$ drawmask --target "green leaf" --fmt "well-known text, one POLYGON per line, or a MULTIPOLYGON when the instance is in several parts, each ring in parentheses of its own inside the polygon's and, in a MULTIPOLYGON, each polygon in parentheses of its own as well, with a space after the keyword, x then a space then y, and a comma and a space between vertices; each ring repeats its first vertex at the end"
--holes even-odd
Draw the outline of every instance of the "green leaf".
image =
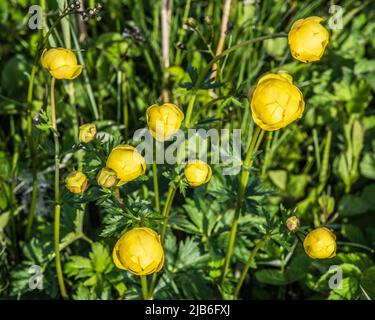
POLYGON ((363 272, 360 283, 361 289, 365 295, 367 299, 371 299, 374 300, 375 298, 375 266, 373 266, 363 272))
POLYGON ((357 299, 359 295, 359 283, 358 279, 350 277, 348 278, 344 278, 341 282, 341 286, 331 291, 329 295, 328 300, 343 300, 341 299, 352 300, 357 299))
POLYGON ((98 273, 107 273, 111 271, 113 267, 112 259, 108 248, 103 245, 102 243, 97 242, 92 245, 92 251, 89 255, 90 259, 95 271, 98 273))
POLYGON ((343 224, 342 229, 342 233, 346 238, 352 242, 357 243, 366 244, 366 240, 364 235, 360 227, 356 226, 352 224, 343 224))
POLYGON ((70 261, 65 264, 65 266, 64 270, 67 274, 68 276, 73 277, 73 275, 76 279, 83 278, 87 277, 92 275, 94 271, 92 267, 92 265, 90 259, 84 257, 78 256, 71 256, 70 261))
POLYGON ((342 216, 352 216, 362 214, 374 208, 375 204, 375 197, 373 196, 375 193, 375 184, 373 185, 369 185, 365 187, 360 195, 346 195, 340 200, 338 208, 342 216))
POLYGON ((288 284, 288 280, 285 274, 281 273, 281 271, 272 269, 266 269, 264 270, 258 270, 255 274, 256 279, 260 282, 273 285, 284 285, 288 284))
POLYGON ((281 190, 284 191, 286 190, 287 182, 287 171, 283 170, 270 170, 268 173, 270 179, 275 185, 277 187, 281 190))
POLYGON ((372 152, 367 152, 365 153, 364 153, 363 157, 360 163, 360 171, 363 176, 369 179, 371 179, 375 180, 375 154, 372 152))

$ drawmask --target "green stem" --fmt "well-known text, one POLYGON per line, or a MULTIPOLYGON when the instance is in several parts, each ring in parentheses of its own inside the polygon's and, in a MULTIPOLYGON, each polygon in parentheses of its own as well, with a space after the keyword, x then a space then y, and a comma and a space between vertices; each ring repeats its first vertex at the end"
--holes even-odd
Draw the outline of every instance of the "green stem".
POLYGON ((264 158, 261 173, 261 179, 263 182, 266 178, 266 175, 269 163, 271 143, 272 142, 273 132, 269 132, 267 136, 267 141, 264 153, 264 158))
POLYGON ((11 136, 13 140, 13 146, 14 146, 12 158, 11 180, 10 197, 10 216, 11 228, 12 242, 15 246, 15 250, 17 253, 17 235, 16 228, 17 222, 15 222, 16 200, 16 196, 14 191, 16 186, 18 168, 19 154, 19 144, 20 140, 19 136, 16 132, 15 125, 15 120, 13 114, 10 117, 10 122, 11 136))
MULTIPOLYGON (((162 215, 163 219, 163 223, 160 237, 162 245, 164 242, 164 238, 165 238, 168 221, 169 214, 172 206, 173 200, 177 190, 177 185, 173 187, 170 187, 168 193, 166 201, 164 207, 162 215)), ((154 290, 156 285, 157 275, 157 273, 154 273, 152 279, 150 287, 149 295, 149 299, 153 299, 154 290)))
POLYGON ((124 71, 123 75, 122 86, 122 91, 123 103, 122 101, 123 107, 123 117, 124 131, 124 135, 125 141, 128 137, 129 113, 128 108, 127 89, 126 77, 126 73, 124 71))
POLYGON ((61 209, 60 202, 59 165, 60 167, 59 142, 58 135, 56 118, 55 97, 54 93, 55 89, 55 78, 52 78, 51 83, 50 100, 51 98, 51 115, 53 132, 54 144, 55 171, 55 178, 54 182, 55 196, 54 223, 54 243, 55 259, 56 269, 61 296, 65 299, 69 298, 65 287, 62 269, 61 263, 59 246, 60 242, 60 217, 61 209))
POLYGON ((368 251, 372 253, 374 253, 375 251, 375 249, 373 249, 367 246, 356 243, 350 242, 337 241, 337 244, 343 246, 349 246, 363 249, 368 251))
POLYGON ((193 109, 194 108, 194 104, 196 99, 196 93, 194 93, 192 97, 190 99, 187 109, 185 119, 185 125, 188 129, 190 127, 190 123, 193 109))
POLYGON ((247 274, 250 267, 255 258, 256 255, 259 250, 264 244, 264 243, 268 241, 269 237, 270 236, 267 236, 265 237, 257 243, 250 255, 241 273, 241 275, 238 282, 234 292, 234 296, 237 297, 238 297, 239 293, 247 274))
POLYGON ((160 212, 160 205, 159 192, 158 179, 157 166, 155 158, 153 160, 152 170, 153 168, 153 182, 154 188, 155 204, 155 208, 158 213, 160 212))
POLYGON ((175 195, 177 190, 177 186, 173 187, 171 187, 168 192, 167 199, 164 208, 162 216, 163 218, 163 223, 161 233, 161 243, 163 243, 165 238, 169 215, 175 195))
MULTIPOLYGON (((60 22, 60 21, 71 12, 67 11, 59 16, 45 35, 45 27, 41 31, 41 37, 35 54, 31 72, 28 86, 27 99, 27 128, 28 142, 30 150, 31 155, 32 167, 32 176, 33 182, 31 200, 30 206, 27 219, 27 224, 26 228, 25 237, 27 240, 31 234, 36 205, 37 195, 37 153, 35 149, 34 140, 32 133, 32 107, 33 91, 35 80, 36 73, 38 69, 39 58, 41 50, 46 46, 49 37, 60 22)), ((46 6, 44 0, 41 0, 41 6, 44 10, 46 6)), ((45 16, 43 20, 45 20, 45 16)))
POLYGON ((31 73, 29 82, 27 98, 27 130, 28 142, 31 154, 32 176, 33 181, 31 198, 31 202, 27 218, 27 225, 25 235, 26 240, 30 237, 34 218, 36 205, 37 195, 37 154, 35 151, 34 141, 32 131, 32 108, 33 90, 36 72, 37 70, 37 66, 36 62, 34 62, 31 73))
MULTIPOLYGON (((185 7, 181 25, 185 23, 188 17, 190 9, 191 4, 191 0, 187 0, 185 7)), ((184 36, 186 32, 184 28, 180 28, 179 33, 178 44, 182 43, 184 36)), ((177 50, 177 53, 175 61, 175 65, 180 65, 181 59, 182 50, 177 50)))
MULTIPOLYGON (((238 189, 235 210, 234 216, 232 222, 232 226, 227 247, 224 263, 220 280, 220 287, 224 284, 225 277, 228 270, 237 232, 238 222, 240 215, 245 191, 249 177, 250 173, 248 169, 242 169, 241 174, 240 183, 238 189)), ((244 163, 244 166, 248 167, 252 165, 253 159, 253 153, 257 151, 264 133, 258 126, 255 131, 247 152, 244 163)))
POLYGON ((147 300, 148 296, 147 280, 147 276, 140 276, 141 280, 142 292, 144 301, 145 300, 147 300))

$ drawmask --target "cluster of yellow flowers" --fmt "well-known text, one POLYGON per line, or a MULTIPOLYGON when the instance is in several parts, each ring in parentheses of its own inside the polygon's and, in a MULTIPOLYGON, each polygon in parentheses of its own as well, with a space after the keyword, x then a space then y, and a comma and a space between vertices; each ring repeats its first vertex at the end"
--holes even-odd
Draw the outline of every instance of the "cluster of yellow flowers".
MULTIPOLYGON (((161 269, 164 263, 164 254, 159 235, 153 229, 143 227, 141 228, 134 228, 126 232, 117 242, 113 251, 113 258, 114 262, 117 267, 138 275, 145 275, 157 272, 161 269)), ((96 178, 98 184, 104 188, 108 188, 117 187, 134 180, 145 173, 146 169, 146 162, 143 156, 138 153, 137 149, 130 145, 121 144, 112 149, 106 161, 106 166, 99 171, 96 178)), ((152 136, 159 141, 164 141, 168 139, 180 129, 184 117, 183 113, 179 107, 170 103, 166 103, 162 105, 153 105, 148 108, 146 112, 146 117, 149 130, 152 136)), ((206 163, 200 160, 194 160, 188 162, 184 170, 184 176, 189 186, 195 187, 208 182, 210 180, 212 173, 211 167, 206 163)), ((73 193, 83 193, 87 188, 87 177, 83 172, 77 171, 73 171, 66 179, 66 186, 69 191, 73 193)), ((80 127, 79 138, 79 142, 88 143, 95 139, 97 130, 94 124, 85 124, 80 127)))
MULTIPOLYGON (((160 240, 160 236, 153 230, 149 228, 141 227, 143 228, 134 228, 124 234, 117 242, 113 251, 113 259, 117 267, 128 271, 137 275, 146 275, 160 271, 164 263, 164 254, 163 247, 160 240)), ((166 103, 162 105, 152 105, 146 111, 146 117, 149 130, 152 136, 158 141, 164 141, 168 139, 180 129, 184 117, 183 113, 179 107, 171 103, 166 103)), ((107 160, 106 166, 114 171, 119 180, 118 185, 125 183, 132 180, 145 173, 146 165, 144 158, 140 155, 134 147, 127 145, 120 145, 113 149, 107 160)), ((190 186, 195 187, 208 182, 210 180, 212 172, 211 167, 205 162, 199 160, 189 161, 185 167, 184 172, 185 179, 190 186)))
MULTIPOLYGON (((254 121, 262 130, 273 131, 285 127, 302 116, 305 105, 302 92, 293 83, 292 77, 286 72, 266 74, 259 79, 250 101, 250 105, 254 121)), ((117 267, 138 275, 147 275, 159 271, 164 265, 164 254, 159 235, 151 229, 143 227, 130 229, 117 242, 113 251, 113 260, 117 267)), ((146 161, 132 145, 122 144, 115 147, 108 156, 105 167, 100 170, 96 178, 98 184, 104 188, 118 187, 133 180, 146 173, 146 161)), ((317 61, 321 58, 329 39, 329 35, 327 31, 320 23, 322 19, 318 17, 297 20, 293 25, 288 35, 288 40, 292 56, 296 59, 303 62, 317 61)), ((166 103, 162 105, 151 105, 146 112, 146 119, 150 133, 158 141, 165 141, 180 129, 184 115, 179 107, 171 103, 166 103)), ((77 64, 76 56, 72 51, 62 48, 54 48, 43 52, 41 59, 42 66, 47 69, 55 79, 73 79, 81 73, 83 67, 77 64)), ((304 247, 306 252, 310 257, 319 259, 333 257, 336 251, 335 235, 326 228, 322 227, 314 230, 307 235, 304 241, 304 247)), ((189 161, 184 170, 184 176, 189 186, 195 187, 208 182, 212 174, 211 166, 204 162, 199 160, 189 161)), ((87 188, 87 177, 83 172, 74 171, 65 180, 67 189, 73 193, 83 193, 87 188)), ((94 124, 86 124, 80 127, 79 140, 83 143, 89 143, 95 139, 97 129, 94 124)), ((299 221, 291 219, 288 226, 292 231, 298 227, 299 221)))
MULTIPOLYGON (((254 122, 265 131, 273 131, 285 127, 297 119, 302 117, 305 105, 302 93, 297 86, 293 85, 293 77, 285 72, 267 74, 260 78, 254 91, 250 103, 254 122)), ((323 20, 319 17, 312 16, 305 19, 298 19, 292 26, 288 36, 288 40, 291 53, 294 58, 300 61, 305 62, 317 61, 322 57, 329 40, 329 35, 326 29, 319 23, 323 20)))
MULTIPOLYGON (((251 97, 250 104, 254 121, 259 127, 266 131, 273 131, 285 127, 299 118, 301 118, 304 110, 305 104, 302 92, 294 85, 291 75, 285 72, 265 74, 259 79, 255 89, 251 97)), ((297 20, 292 26, 288 36, 288 41, 292 56, 296 59, 302 62, 319 61, 323 55, 329 40, 329 35, 327 31, 320 23, 323 19, 314 16, 303 19, 297 20)), ((313 259, 322 259, 331 258, 336 255, 336 237, 330 230, 324 227, 319 227, 308 233, 304 240, 304 248, 306 253, 313 259)), ((293 216, 288 219, 286 223, 287 227, 290 231, 296 231, 299 226, 299 221, 297 217, 293 216)))

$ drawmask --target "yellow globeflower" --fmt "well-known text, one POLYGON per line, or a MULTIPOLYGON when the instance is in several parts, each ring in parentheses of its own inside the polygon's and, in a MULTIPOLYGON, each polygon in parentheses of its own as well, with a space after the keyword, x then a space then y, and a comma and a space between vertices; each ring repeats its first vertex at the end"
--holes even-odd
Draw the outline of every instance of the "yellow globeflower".
POLYGON ((192 160, 185 166, 184 173, 186 179, 189 185, 193 187, 198 186, 202 184, 207 183, 210 179, 212 175, 212 171, 210 165, 200 160, 192 160))
POLYGON ((293 85, 291 76, 285 72, 280 72, 276 74, 274 73, 267 74, 260 78, 253 93, 250 104, 253 118, 256 124, 264 130, 269 131, 277 130, 286 126, 302 116, 305 104, 303 99, 303 95, 297 86, 293 85))
POLYGON ((107 160, 106 165, 108 168, 114 170, 119 180, 118 186, 128 182, 133 180, 144 174, 146 169, 146 163, 145 159, 141 156, 133 146, 127 145, 117 145, 111 152, 107 160))
POLYGON ((82 172, 80 171, 74 171, 68 175, 65 180, 66 186, 69 191, 73 193, 80 193, 84 192, 87 188, 88 184, 86 175, 82 172))
POLYGON ((288 35, 288 41, 290 48, 292 56, 296 59, 303 62, 317 61, 321 59, 322 56, 329 41, 329 33, 320 23, 323 19, 317 16, 313 16, 305 19, 300 19, 294 22, 288 35))
POLYGON ((316 259, 322 259, 331 258, 336 255, 336 237, 333 232, 331 232, 328 228, 324 227, 319 227, 309 232, 305 238, 303 244, 305 251, 311 258, 316 259))
POLYGON ((160 271, 164 263, 164 252, 161 244, 160 237, 156 232, 149 228, 143 227, 135 228, 125 233, 117 242, 113 251, 113 261, 118 268, 126 270, 137 275, 148 275, 160 271))
POLYGON ((96 180, 97 178, 97 183, 101 186, 105 188, 110 188, 113 186, 117 185, 119 181, 115 172, 111 169, 104 167, 106 168, 102 168, 97 175, 96 180))
POLYGON ((88 123, 90 124, 85 124, 79 127, 79 141, 81 142, 88 143, 94 140, 96 136, 97 130, 95 124, 94 124, 88 123))
POLYGON ((80 74, 82 70, 82 66, 77 64, 77 59, 75 55, 71 50, 63 48, 54 48, 50 49, 45 49, 42 54, 41 59, 41 63, 43 67, 47 69, 54 78, 59 79, 68 79, 70 80, 75 78, 80 74))
POLYGON ((166 103, 160 106, 156 104, 149 107, 146 111, 147 124, 152 135, 155 139, 159 141, 163 141, 168 139, 175 133, 180 129, 184 116, 183 112, 175 105, 170 103, 166 103))

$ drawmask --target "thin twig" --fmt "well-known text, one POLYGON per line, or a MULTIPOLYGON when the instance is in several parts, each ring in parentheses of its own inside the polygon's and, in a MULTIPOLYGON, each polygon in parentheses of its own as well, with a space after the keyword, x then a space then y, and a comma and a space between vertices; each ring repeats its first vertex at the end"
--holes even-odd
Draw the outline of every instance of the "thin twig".
MULTIPOLYGON (((224 46, 226 34, 228 29, 228 25, 230 12, 231 4, 231 0, 226 0, 224 4, 222 16, 222 21, 221 26, 220 37, 217 46, 215 55, 218 56, 222 53, 224 46)), ((213 66, 212 79, 215 80, 217 72, 218 67, 216 63, 213 66)))

